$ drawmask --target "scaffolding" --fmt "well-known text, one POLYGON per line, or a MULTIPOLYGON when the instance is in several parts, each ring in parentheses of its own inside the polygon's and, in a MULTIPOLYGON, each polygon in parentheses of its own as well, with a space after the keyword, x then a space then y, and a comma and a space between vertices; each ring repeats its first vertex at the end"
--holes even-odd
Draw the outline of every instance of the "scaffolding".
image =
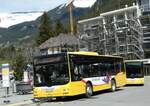
POLYGON ((143 59, 144 57, 144 52, 142 47, 143 43, 143 33, 141 24, 139 20, 140 14, 141 16, 139 8, 137 5, 132 5, 134 6, 128 7, 126 6, 125 8, 108 12, 100 14, 100 16, 88 19, 78 21, 78 34, 81 41, 85 41, 84 47, 80 47, 82 48, 86 48, 90 51, 96 51, 103 55, 118 55, 122 56, 126 59, 143 59))

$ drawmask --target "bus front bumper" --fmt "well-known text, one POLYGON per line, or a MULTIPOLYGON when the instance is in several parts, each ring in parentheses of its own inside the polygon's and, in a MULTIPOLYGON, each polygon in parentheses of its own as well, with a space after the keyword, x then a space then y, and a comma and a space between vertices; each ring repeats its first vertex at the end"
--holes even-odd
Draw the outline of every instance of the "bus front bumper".
POLYGON ((127 78, 127 85, 143 85, 144 83, 144 78, 127 78))
POLYGON ((48 90, 38 87, 40 88, 34 88, 33 93, 34 100, 35 99, 40 99, 51 98, 60 97, 69 96, 69 90, 67 88, 59 89, 54 89, 56 90, 48 89, 48 90))

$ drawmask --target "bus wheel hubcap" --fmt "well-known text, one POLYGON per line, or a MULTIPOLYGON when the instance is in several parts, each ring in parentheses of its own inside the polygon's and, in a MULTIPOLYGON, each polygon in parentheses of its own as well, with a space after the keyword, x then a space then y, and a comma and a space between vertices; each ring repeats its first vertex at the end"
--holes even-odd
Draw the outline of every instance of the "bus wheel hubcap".
POLYGON ((112 91, 115 91, 116 89, 116 85, 114 81, 112 81, 112 91))
POLYGON ((112 90, 115 91, 115 85, 113 83, 112 90))
POLYGON ((92 89, 90 85, 88 85, 87 88, 87 93, 88 95, 92 95, 92 89))

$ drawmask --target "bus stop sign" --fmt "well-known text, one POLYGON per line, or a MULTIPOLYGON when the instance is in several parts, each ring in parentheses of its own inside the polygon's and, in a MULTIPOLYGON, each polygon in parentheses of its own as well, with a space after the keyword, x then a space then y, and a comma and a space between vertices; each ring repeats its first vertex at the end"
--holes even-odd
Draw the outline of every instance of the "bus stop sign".
POLYGON ((9 64, 2 64, 2 86, 5 87, 9 87, 10 85, 9 71, 9 64))

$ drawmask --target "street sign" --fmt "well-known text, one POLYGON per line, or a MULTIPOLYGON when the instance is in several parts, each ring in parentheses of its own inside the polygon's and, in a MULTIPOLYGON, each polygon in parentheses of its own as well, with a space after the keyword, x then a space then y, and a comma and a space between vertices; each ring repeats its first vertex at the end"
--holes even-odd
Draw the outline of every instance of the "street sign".
POLYGON ((2 86, 5 87, 9 87, 10 85, 9 71, 9 64, 2 64, 2 86))

